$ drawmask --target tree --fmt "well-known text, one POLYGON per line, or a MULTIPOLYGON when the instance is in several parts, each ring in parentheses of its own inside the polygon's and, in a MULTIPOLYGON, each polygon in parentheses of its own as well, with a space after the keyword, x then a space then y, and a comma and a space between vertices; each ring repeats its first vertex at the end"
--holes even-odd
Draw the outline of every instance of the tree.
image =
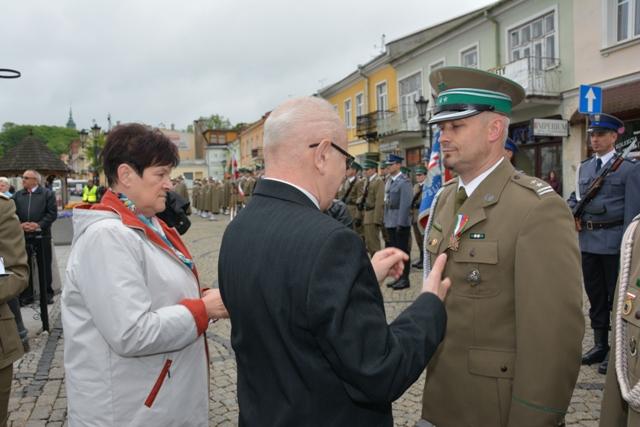
POLYGON ((5 152, 15 146, 28 136, 32 134, 35 137, 41 140, 54 152, 59 155, 68 152, 70 143, 79 137, 77 130, 64 127, 40 125, 17 125, 11 122, 7 122, 3 124, 0 134, 0 157, 5 152))
POLYGON ((201 116, 198 120, 204 121, 208 129, 231 129, 232 127, 230 120, 221 115, 213 114, 208 117, 201 116))

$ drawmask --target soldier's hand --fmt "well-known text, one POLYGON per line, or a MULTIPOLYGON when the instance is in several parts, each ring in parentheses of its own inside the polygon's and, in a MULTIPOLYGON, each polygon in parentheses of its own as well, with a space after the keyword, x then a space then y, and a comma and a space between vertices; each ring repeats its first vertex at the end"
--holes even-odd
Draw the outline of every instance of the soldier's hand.
POLYGON ((382 282, 385 278, 390 277, 397 279, 401 276, 404 269, 404 262, 409 259, 408 255, 404 252, 396 248, 390 247, 379 251, 374 254, 371 260, 378 282, 382 282))
POLYGON ((208 317, 212 319, 228 318, 229 315, 223 302, 220 293, 219 289, 211 289, 204 291, 202 301, 204 302, 208 317))
POLYGON ((446 264, 447 255, 443 253, 437 257, 429 275, 423 282, 422 292, 429 292, 434 294, 443 301, 444 300, 451 285, 451 282, 449 278, 442 279, 442 275, 446 264))

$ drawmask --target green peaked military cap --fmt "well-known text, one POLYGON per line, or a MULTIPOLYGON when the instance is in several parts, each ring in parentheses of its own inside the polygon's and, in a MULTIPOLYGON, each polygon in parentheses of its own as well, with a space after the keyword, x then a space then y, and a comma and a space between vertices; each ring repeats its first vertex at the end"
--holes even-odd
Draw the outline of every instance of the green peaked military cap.
POLYGON ((425 167, 421 165, 419 165, 415 167, 415 173, 417 174, 421 174, 426 175, 427 171, 425 167))
POLYGON ((511 80, 493 73, 466 67, 442 67, 431 72, 429 79, 432 87, 436 92, 437 96, 434 114, 429 122, 431 124, 470 117, 486 111, 490 111, 510 116, 513 108, 525 98, 525 91, 519 84, 511 80))
POLYGON ((362 170, 362 166, 358 163, 359 162, 353 161, 351 165, 351 168, 357 170, 357 171, 361 171, 362 170))
POLYGON ((400 169, 400 171, 404 174, 409 174, 411 170, 410 169, 410 168, 403 166, 400 169))
POLYGON ((376 161, 368 159, 365 159, 362 166, 365 169, 378 169, 378 164, 376 161))

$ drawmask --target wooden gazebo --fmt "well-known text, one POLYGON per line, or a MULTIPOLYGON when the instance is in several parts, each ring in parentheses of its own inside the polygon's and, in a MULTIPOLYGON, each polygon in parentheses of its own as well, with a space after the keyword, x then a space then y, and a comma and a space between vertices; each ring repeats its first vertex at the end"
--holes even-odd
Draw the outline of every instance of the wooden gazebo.
POLYGON ((41 174, 44 180, 49 175, 61 176, 62 180, 62 196, 63 204, 67 203, 67 192, 66 177, 72 170, 51 150, 40 140, 33 135, 29 135, 14 147, 5 152, 4 156, 0 158, 0 176, 17 176, 22 174, 25 170, 30 169, 35 170, 41 174))

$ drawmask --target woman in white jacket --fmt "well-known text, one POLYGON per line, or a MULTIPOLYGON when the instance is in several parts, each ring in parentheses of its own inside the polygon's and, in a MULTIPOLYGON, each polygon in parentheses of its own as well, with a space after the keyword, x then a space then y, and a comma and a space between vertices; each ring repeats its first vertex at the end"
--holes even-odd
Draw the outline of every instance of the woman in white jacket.
POLYGON ((117 126, 111 131, 102 154, 105 173, 110 187, 99 204, 76 208, 73 215, 74 241, 66 272, 62 298, 62 318, 64 334, 64 359, 68 405, 68 426, 208 426, 208 361, 205 332, 210 319, 228 317, 217 289, 201 293, 197 272, 191 256, 175 230, 167 226, 154 215, 164 210, 166 194, 171 187, 170 174, 179 159, 176 146, 160 132, 138 124, 117 126))

